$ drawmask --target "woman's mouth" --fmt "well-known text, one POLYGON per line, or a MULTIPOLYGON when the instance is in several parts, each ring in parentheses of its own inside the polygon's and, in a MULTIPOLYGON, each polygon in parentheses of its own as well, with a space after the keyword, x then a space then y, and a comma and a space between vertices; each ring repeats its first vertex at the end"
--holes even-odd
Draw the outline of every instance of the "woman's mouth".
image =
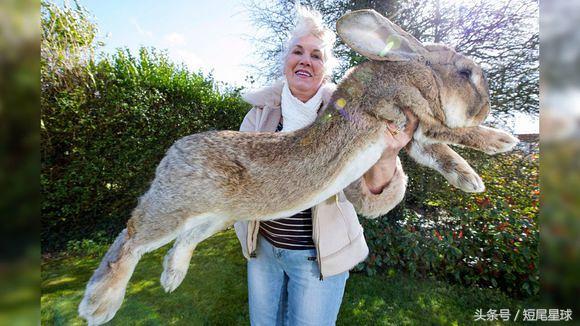
POLYGON ((312 77, 312 74, 309 72, 305 70, 298 70, 295 72, 295 76, 296 75, 300 77, 312 77))

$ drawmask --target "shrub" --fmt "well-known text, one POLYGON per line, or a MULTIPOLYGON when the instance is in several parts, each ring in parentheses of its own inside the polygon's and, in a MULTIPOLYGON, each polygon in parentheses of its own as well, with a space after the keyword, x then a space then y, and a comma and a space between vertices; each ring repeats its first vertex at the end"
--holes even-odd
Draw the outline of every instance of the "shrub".
POLYGON ((441 176, 430 170, 419 166, 408 158, 403 161, 410 180, 406 200, 398 209, 377 220, 361 220, 371 252, 366 261, 357 267, 372 275, 377 272, 393 273, 397 270, 402 270, 414 276, 442 278, 464 284, 500 288, 513 295, 535 295, 539 292, 538 249, 539 234, 537 219, 539 194, 538 175, 538 160, 536 154, 526 157, 519 154, 502 155, 491 158, 465 149, 460 153, 470 161, 486 183, 487 191, 481 194, 467 194, 448 185, 441 176))
POLYGON ((108 248, 109 242, 106 235, 102 232, 97 232, 92 239, 73 240, 69 240, 66 244, 66 254, 80 256, 85 257, 89 256, 96 257, 100 257, 105 254, 105 253, 108 248))
POLYGON ((211 128, 220 129, 237 129, 248 107, 240 98, 238 90, 228 90, 222 93, 218 92, 211 78, 194 74, 169 62, 163 53, 141 49, 138 59, 125 51, 120 51, 109 59, 101 60, 92 68, 95 82, 94 87, 81 86, 55 90, 46 84, 42 94, 42 169, 41 173, 42 203, 42 244, 45 251, 60 248, 69 240, 89 237, 97 231, 105 231, 110 235, 116 234, 123 226, 138 198, 147 188, 154 175, 154 169, 172 143, 185 135, 205 131, 211 128))

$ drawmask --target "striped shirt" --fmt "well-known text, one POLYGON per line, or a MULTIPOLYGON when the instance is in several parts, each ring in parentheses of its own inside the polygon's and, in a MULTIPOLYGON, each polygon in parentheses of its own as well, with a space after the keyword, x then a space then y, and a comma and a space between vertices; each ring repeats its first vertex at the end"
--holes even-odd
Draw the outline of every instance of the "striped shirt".
POLYGON ((299 250, 315 248, 312 237, 312 218, 311 209, 307 209, 292 216, 287 218, 283 218, 275 220, 265 221, 260 221, 259 233, 273 245, 280 248, 299 250))
MULTIPOLYGON (((280 248, 298 250, 311 249, 315 248, 312 237, 312 209, 307 209, 292 216, 274 220, 260 222, 259 233, 273 245, 280 248)), ((283 126, 279 122, 276 132, 281 131, 283 126)))

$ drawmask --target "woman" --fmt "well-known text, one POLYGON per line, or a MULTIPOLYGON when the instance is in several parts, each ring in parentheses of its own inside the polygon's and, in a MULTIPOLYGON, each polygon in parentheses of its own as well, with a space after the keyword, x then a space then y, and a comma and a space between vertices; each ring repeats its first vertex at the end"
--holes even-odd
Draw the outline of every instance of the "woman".
MULTIPOLYGON (((385 135, 389 145, 378 162, 361 178, 336 195, 310 209, 284 219, 269 221, 238 222, 235 226, 245 256, 248 260, 248 285, 250 318, 252 325, 333 325, 337 318, 349 270, 367 257, 368 250, 356 212, 375 216, 385 214, 401 200, 405 190, 406 179, 397 156, 398 152, 409 141, 418 121, 411 113, 406 113, 409 122, 402 133, 392 126, 387 127, 392 132, 385 135)), ((336 37, 333 32, 323 27, 320 14, 298 8, 298 23, 288 43, 287 51, 283 59, 283 79, 271 86, 245 95, 244 99, 255 107, 245 116, 240 131, 270 131, 287 132, 308 126, 315 120, 335 89, 335 85, 327 81, 335 61, 332 55, 332 46, 336 37)))

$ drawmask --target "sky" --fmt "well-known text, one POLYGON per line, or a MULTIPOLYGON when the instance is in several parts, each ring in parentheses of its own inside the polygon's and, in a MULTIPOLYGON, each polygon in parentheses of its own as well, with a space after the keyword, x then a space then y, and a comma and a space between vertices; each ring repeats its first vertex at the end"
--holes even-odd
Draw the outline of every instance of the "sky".
MULTIPOLYGON (((104 52, 111 53, 121 47, 127 47, 134 53, 138 53, 138 49, 143 46, 166 50, 173 62, 186 64, 191 70, 212 73, 215 79, 233 86, 251 86, 245 79, 255 71, 249 67, 258 60, 255 50, 256 44, 251 41, 251 37, 258 34, 250 20, 248 11, 244 6, 243 0, 216 0, 202 1, 180 0, 163 1, 153 0, 131 0, 115 1, 93 0, 78 0, 79 4, 85 7, 94 17, 100 31, 98 39, 105 43, 104 52)), ((515 133, 536 133, 539 129, 538 119, 517 113, 513 123, 515 133)))
POLYGON ((128 47, 134 54, 142 46, 167 50, 169 57, 176 62, 182 62, 194 71, 201 70, 205 73, 212 72, 216 80, 239 86, 246 86, 245 77, 251 73, 249 67, 254 61, 254 52, 249 36, 257 34, 249 19, 247 10, 240 1, 215 0, 207 1, 189 1, 179 0, 175 1, 125 0, 121 1, 79 0, 79 4, 87 8, 92 15, 100 30, 98 39, 105 43, 104 52, 113 53, 117 47, 128 47))

